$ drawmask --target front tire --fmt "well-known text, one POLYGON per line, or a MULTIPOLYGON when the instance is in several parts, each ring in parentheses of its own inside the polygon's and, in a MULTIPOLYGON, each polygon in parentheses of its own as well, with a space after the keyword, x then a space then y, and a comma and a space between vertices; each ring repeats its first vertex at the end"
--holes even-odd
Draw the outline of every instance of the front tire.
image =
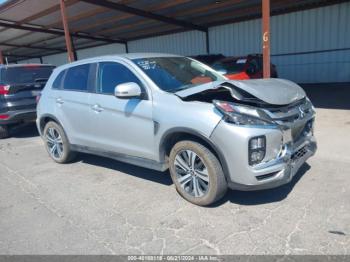
POLYGON ((170 173, 177 190, 182 197, 194 204, 202 206, 210 205, 223 197, 227 190, 227 183, 220 163, 216 156, 207 148, 198 142, 190 141, 179 141, 171 150, 169 159, 170 173))
POLYGON ((5 125, 0 125, 0 139, 3 139, 9 137, 9 127, 5 125))
POLYGON ((55 122, 51 121, 46 124, 44 129, 43 136, 44 141, 46 149, 49 155, 55 162, 60 163, 67 163, 71 161, 75 156, 75 152, 71 151, 69 142, 65 133, 63 129, 60 125, 55 122))

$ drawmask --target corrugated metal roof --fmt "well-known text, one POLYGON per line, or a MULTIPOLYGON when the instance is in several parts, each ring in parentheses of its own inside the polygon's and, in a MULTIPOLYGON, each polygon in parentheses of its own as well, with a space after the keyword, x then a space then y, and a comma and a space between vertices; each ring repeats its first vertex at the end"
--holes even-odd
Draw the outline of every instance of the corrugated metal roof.
MULTIPOLYGON (((171 1, 155 0, 94 0, 94 4, 81 0, 66 0, 66 7, 71 32, 86 33, 85 37, 94 36, 105 38, 104 42, 116 42, 132 40, 170 33, 190 30, 191 24, 204 30, 210 26, 256 18, 261 15, 261 0, 175 0, 171 1), (105 2, 111 2, 134 8, 154 14, 179 21, 173 24, 163 21, 126 12, 114 10, 105 6, 100 5, 105 2)), ((0 30, 0 44, 4 45, 5 56, 10 49, 12 55, 25 54, 29 56, 42 56, 54 53, 54 51, 46 50, 39 51, 31 48, 21 49, 13 47, 9 48, 3 44, 13 44, 27 46, 61 48, 65 45, 63 37, 49 32, 45 33, 45 30, 62 29, 59 1, 55 0, 11 0, 0 7, 0 22, 5 23, 0 30), (38 28, 43 32, 27 33, 30 27, 38 28), (19 29, 18 26, 27 26, 26 30, 19 29), (12 29, 13 25, 17 25, 17 29, 12 29)), ((271 6, 272 14, 276 14, 305 8, 310 8, 320 5, 327 5, 343 1, 339 0, 271 0, 271 6)), ((78 39, 76 35, 74 42, 76 47, 96 44, 96 39, 78 39)))

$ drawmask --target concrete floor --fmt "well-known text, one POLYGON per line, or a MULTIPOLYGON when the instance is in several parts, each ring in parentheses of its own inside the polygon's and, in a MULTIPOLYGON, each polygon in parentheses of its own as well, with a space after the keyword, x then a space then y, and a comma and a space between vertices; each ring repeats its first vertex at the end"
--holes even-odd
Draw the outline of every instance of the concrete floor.
POLYGON ((185 201, 176 193, 168 173, 161 173, 90 155, 80 155, 76 162, 66 165, 59 165, 50 160, 33 125, 17 130, 12 138, 0 141, 0 254, 190 254, 350 254, 350 111, 345 109, 321 106, 317 110, 316 134, 319 144, 319 149, 316 155, 306 163, 290 184, 276 189, 256 192, 246 192, 230 191, 222 201, 210 208, 197 207, 185 201))

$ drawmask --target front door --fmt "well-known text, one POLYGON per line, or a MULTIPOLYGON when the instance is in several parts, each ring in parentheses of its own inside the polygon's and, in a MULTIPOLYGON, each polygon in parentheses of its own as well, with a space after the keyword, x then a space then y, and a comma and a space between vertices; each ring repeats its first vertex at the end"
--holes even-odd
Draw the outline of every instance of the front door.
POLYGON ((118 153, 127 156, 133 156, 150 159, 155 159, 154 150, 154 125, 152 115, 152 102, 150 94, 146 90, 145 86, 136 75, 133 69, 124 64, 115 62, 101 62, 98 66, 98 72, 96 92, 91 98, 92 107, 96 136, 96 147, 101 150, 108 152, 118 153), (127 82, 134 82, 140 85, 143 92, 143 96, 139 98, 121 99, 114 96, 114 90, 117 85, 127 82))

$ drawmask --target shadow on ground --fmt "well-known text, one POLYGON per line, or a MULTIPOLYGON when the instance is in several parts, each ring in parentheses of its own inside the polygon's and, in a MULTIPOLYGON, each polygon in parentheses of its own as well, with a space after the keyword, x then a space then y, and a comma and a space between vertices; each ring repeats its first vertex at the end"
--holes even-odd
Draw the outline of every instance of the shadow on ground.
POLYGON ((284 185, 276 188, 264 190, 254 191, 243 191, 229 190, 224 198, 214 206, 220 205, 225 202, 229 201, 236 204, 243 205, 257 205, 281 201, 286 198, 295 186, 304 175, 311 167, 306 163, 299 169, 299 170, 290 183, 284 185))
POLYGON ((92 165, 98 166, 106 168, 120 172, 136 177, 165 185, 167 186, 172 185, 172 181, 169 172, 161 172, 132 165, 107 158, 88 154, 84 154, 80 153, 77 157, 77 161, 80 161, 87 164, 92 165))
POLYGON ((19 138, 26 138, 35 137, 39 136, 39 134, 35 123, 25 123, 27 124, 23 124, 16 126, 12 127, 10 130, 10 137, 19 138))
MULTIPOLYGON (((228 191, 224 198, 209 207, 216 207, 222 205, 228 201, 235 204, 244 205, 257 205, 281 201, 286 198, 306 172, 311 168, 306 162, 294 177, 291 182, 285 185, 272 189, 256 191, 242 191, 228 190, 228 191)), ((135 166, 106 158, 87 154, 79 154, 77 160, 87 164, 99 166, 127 174, 136 177, 168 186, 173 185, 169 172, 160 172, 135 166)))
POLYGON ((350 83, 327 83, 325 84, 301 84, 305 91, 316 108, 340 109, 345 109, 350 110, 350 83))

